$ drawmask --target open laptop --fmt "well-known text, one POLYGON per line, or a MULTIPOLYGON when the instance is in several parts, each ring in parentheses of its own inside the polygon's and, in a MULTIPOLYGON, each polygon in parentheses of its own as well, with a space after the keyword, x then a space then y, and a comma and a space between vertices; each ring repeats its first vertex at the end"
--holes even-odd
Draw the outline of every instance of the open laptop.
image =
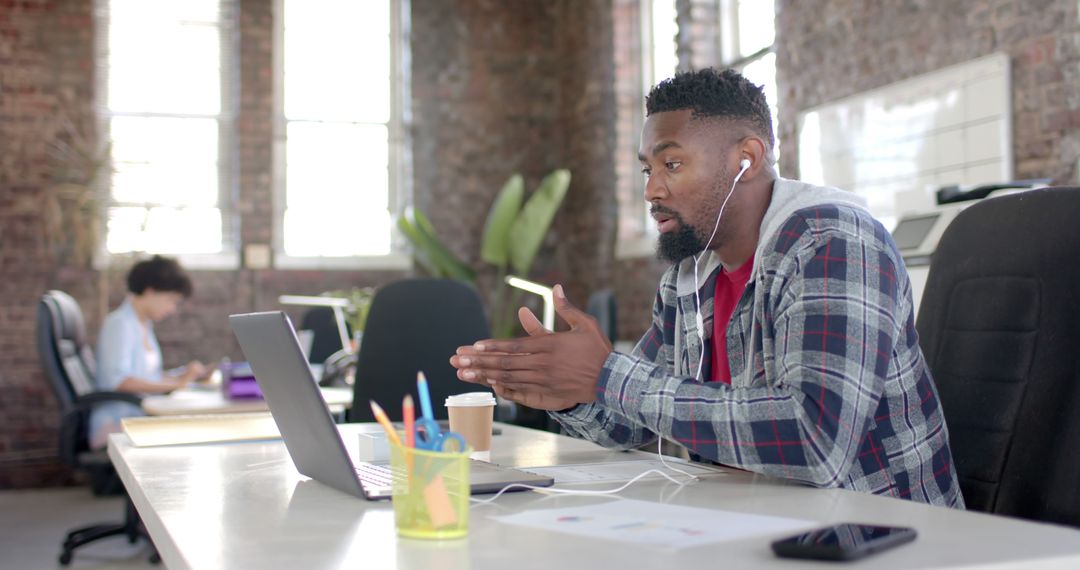
MULTIPOLYGON (((392 494, 390 471, 386 464, 352 462, 309 368, 291 322, 285 312, 272 312, 231 315, 230 322, 245 356, 251 366, 287 448, 299 472, 343 492, 372 500, 390 498, 392 494)), ((537 486, 551 486, 554 482, 553 478, 474 460, 469 464, 472 494, 495 493, 514 482, 537 486)), ((354 405, 367 405, 360 401, 354 405)))

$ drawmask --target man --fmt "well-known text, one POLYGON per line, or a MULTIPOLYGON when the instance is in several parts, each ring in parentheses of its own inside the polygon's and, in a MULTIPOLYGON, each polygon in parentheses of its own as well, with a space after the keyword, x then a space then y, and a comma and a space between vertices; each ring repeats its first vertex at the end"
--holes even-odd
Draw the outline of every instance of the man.
POLYGON ((463 380, 492 385, 498 394, 523 404, 548 410, 570 434, 614 448, 635 448, 662 436, 678 442, 701 459, 823 487, 838 487, 963 509, 937 392, 917 342, 909 278, 891 236, 852 193, 781 179, 774 172, 772 120, 762 91, 735 72, 708 69, 679 75, 656 86, 649 95, 639 154, 647 179, 645 195, 660 229, 658 254, 675 263, 662 278, 654 306, 652 326, 630 355, 614 352, 592 319, 571 305, 557 285, 556 308, 572 329, 552 334, 525 308, 518 313, 529 338, 481 342, 460 349, 451 360, 463 380))

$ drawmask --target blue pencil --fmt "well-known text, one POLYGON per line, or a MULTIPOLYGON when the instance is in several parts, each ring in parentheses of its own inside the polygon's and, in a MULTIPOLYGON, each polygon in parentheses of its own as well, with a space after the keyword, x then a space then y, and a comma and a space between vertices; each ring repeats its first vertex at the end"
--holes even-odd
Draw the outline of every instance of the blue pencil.
POLYGON ((423 417, 428 420, 434 421, 432 405, 426 378, 423 372, 419 371, 417 374, 417 385, 422 413, 423 417))

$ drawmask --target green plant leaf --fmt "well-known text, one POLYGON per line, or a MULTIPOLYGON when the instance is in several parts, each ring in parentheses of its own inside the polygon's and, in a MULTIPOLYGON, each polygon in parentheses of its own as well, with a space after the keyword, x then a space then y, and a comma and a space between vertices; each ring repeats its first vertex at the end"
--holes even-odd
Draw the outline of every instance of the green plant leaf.
POLYGON ((448 277, 470 283, 475 280, 475 272, 468 266, 462 262, 451 252, 439 240, 429 219, 421 211, 409 206, 405 211, 403 217, 415 231, 414 236, 410 236, 410 241, 413 241, 416 251, 423 251, 437 271, 433 272, 434 277, 448 277))
POLYGON ((429 275, 440 278, 445 277, 442 273, 440 268, 432 260, 428 252, 423 246, 424 240, 419 231, 409 220, 404 213, 397 218, 397 224, 403 234, 409 241, 412 246, 414 259, 422 266, 429 275))
POLYGON ((560 169, 552 172, 542 180, 537 190, 524 205, 510 231, 509 240, 509 257, 510 263, 516 273, 523 276, 527 276, 551 223, 567 192, 571 177, 569 170, 560 169))
POLYGON ((483 235, 480 255, 482 260, 501 268, 506 266, 509 255, 508 251, 509 233, 519 212, 524 196, 524 187, 523 178, 518 174, 514 174, 507 180, 492 205, 487 218, 483 235))

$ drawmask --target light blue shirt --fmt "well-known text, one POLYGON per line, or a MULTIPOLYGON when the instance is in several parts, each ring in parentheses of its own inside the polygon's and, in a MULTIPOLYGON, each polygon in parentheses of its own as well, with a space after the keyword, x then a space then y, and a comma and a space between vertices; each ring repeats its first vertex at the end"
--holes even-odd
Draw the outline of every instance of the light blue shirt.
MULTIPOLYGON (((112 391, 126 378, 131 377, 149 381, 160 382, 163 377, 161 352, 151 322, 141 323, 129 298, 106 317, 99 335, 96 354, 98 367, 96 377, 97 389, 112 391), (143 343, 144 326, 149 348, 143 343)), ((139 406, 126 402, 110 402, 95 407, 91 413, 89 435, 92 448, 104 445, 106 434, 120 430, 120 418, 144 415, 139 406)))

